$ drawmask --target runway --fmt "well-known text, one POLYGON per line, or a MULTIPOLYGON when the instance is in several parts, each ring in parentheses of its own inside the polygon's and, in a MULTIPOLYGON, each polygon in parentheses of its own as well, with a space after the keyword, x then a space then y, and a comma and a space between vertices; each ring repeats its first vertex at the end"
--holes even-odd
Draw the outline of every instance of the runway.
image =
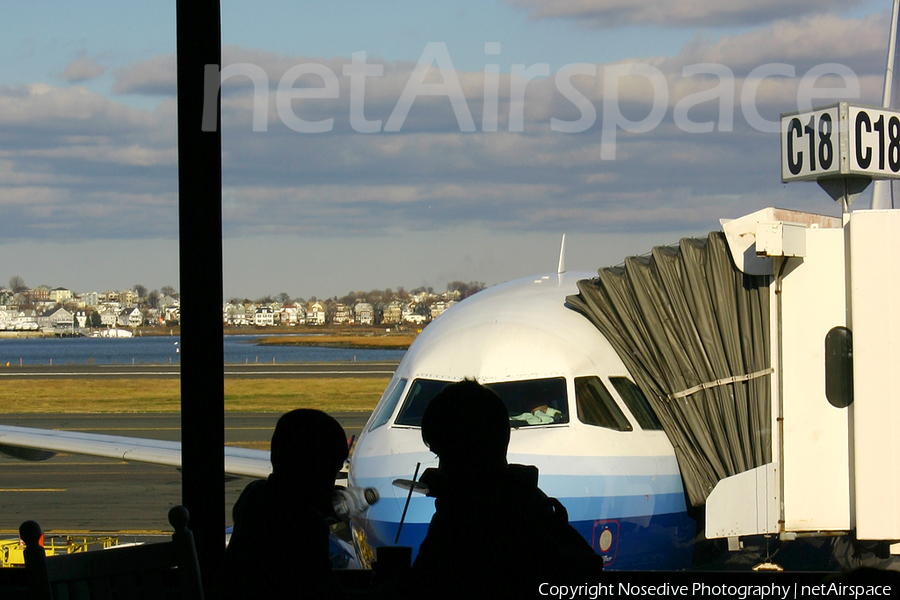
MULTIPOLYGON (((104 534, 114 531, 122 543, 156 534, 170 534, 171 530, 166 517, 169 507, 181 503, 181 473, 174 468, 83 456, 59 455, 44 462, 26 462, 0 454, 0 537, 16 536, 20 523, 28 519, 37 520, 50 534, 104 534)), ((174 440, 180 440, 180 416, 176 413, 148 413, 144 414, 0 414, 0 424, 73 430, 95 433, 174 440)), ((226 413, 225 444, 266 449, 279 413, 226 413)), ((249 479, 239 478, 224 482, 226 522, 231 525, 231 508, 249 479)), ((368 418, 368 413, 334 413, 348 435, 358 435, 368 418)))
MULTIPOLYGON (((224 373, 225 377, 255 378, 341 377, 381 377, 393 375, 400 361, 362 362, 344 362, 324 363, 269 363, 225 364, 224 373)), ((15 366, 0 368, 0 380, 70 378, 176 378, 180 376, 180 364, 124 364, 102 365, 67 364, 58 366, 49 365, 15 366)))

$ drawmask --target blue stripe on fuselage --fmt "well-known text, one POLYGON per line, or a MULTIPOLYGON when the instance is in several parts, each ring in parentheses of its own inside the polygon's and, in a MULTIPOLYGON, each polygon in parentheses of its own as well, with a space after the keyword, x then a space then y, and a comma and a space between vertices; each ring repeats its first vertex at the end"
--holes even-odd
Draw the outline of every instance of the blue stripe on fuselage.
MULTIPOLYGON (((570 523, 592 546, 603 557, 606 568, 616 570, 677 570, 688 569, 691 564, 696 524, 685 512, 655 515, 647 519, 606 519, 583 521, 574 521, 570 523)), ((393 545, 398 526, 397 522, 363 518, 354 520, 354 527, 361 527, 370 546, 374 548, 385 545, 393 545)), ((425 523, 407 523, 402 526, 399 545, 412 546, 414 559, 429 526, 425 523)), ((481 543, 490 544, 490 539, 484 539, 481 543)))
MULTIPOLYGON (((541 477, 541 489, 550 496, 557 497, 565 505, 571 520, 586 520, 630 518, 636 522, 656 515, 687 512, 680 476, 614 476, 552 475, 541 477)), ((373 518, 398 522, 407 496, 407 491, 393 486, 391 478, 374 477, 370 478, 354 478, 353 485, 361 487, 373 487, 379 490, 381 501, 368 510, 373 518)), ((408 509, 407 522, 429 522, 433 511, 433 500, 414 493, 408 509)))
MULTIPOLYGON (((550 495, 555 495, 566 508, 571 523, 603 558, 608 568, 626 570, 644 569, 669 570, 690 568, 696 524, 687 514, 684 496, 679 476, 628 477, 556 475, 543 478, 541 488, 550 495), (595 492, 593 496, 573 496, 559 491, 595 492), (614 490, 632 492, 624 495, 608 494, 614 490)), ((378 488, 382 498, 362 517, 354 520, 354 526, 363 530, 370 546, 393 545, 408 492, 392 486, 390 478, 364 478, 355 480, 354 485, 378 488)), ((402 529, 399 544, 412 546, 414 558, 434 511, 434 499, 413 493, 402 529)))

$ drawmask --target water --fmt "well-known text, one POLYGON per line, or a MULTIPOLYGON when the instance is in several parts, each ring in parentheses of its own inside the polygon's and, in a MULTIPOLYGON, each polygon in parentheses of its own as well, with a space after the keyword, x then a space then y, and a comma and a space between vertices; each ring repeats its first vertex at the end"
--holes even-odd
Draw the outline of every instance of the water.
MULTIPOLYGON (((179 336, 149 336, 117 339, 103 338, 50 338, 0 339, 0 365, 9 365, 117 364, 179 363, 181 343, 179 336)), ((252 343, 259 335, 230 335, 224 337, 224 355, 226 363, 278 363, 301 362, 368 361, 399 360, 404 356, 405 350, 352 349, 290 346, 262 346, 252 343)))

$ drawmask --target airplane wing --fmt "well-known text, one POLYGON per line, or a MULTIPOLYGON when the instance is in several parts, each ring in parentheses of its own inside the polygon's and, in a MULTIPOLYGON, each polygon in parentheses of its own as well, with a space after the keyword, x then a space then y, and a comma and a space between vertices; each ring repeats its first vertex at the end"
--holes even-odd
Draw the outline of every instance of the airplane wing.
MULTIPOLYGON (((0 425, 0 452, 28 460, 45 460, 60 452, 111 458, 177 467, 181 467, 181 446, 180 442, 76 432, 0 425)), ((225 474, 232 475, 266 478, 271 472, 270 456, 268 451, 231 447, 224 447, 225 474)))

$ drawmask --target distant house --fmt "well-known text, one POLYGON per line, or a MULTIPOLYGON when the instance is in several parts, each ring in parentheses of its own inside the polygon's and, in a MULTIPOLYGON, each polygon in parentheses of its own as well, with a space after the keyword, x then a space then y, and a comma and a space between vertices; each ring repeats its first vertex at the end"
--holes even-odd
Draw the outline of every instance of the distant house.
POLYGON ((160 314, 166 322, 180 322, 180 301, 170 296, 164 296, 158 300, 157 307, 160 312, 160 314))
POLYGON ((356 316, 356 320, 359 324, 370 325, 374 324, 374 310, 371 304, 364 302, 360 302, 355 305, 354 309, 356 316))
POLYGON ((135 304, 136 295, 133 290, 125 290, 118 293, 118 299, 121 304, 125 306, 130 306, 135 304))
POLYGON ((28 294, 32 301, 36 302, 45 301, 49 300, 50 289, 46 286, 39 286, 36 288, 34 288, 28 291, 28 294))
POLYGON ((337 303, 334 307, 334 315, 332 319, 332 323, 339 325, 348 324, 352 323, 350 308, 346 305, 342 303, 337 303))
POLYGON ((45 300, 41 301, 32 303, 34 308, 38 315, 48 312, 57 306, 56 303, 49 300, 45 300))
POLYGON ((392 300, 385 308, 383 314, 383 323, 388 324, 396 324, 401 322, 403 314, 401 301, 397 300, 392 300))
POLYGON ((223 306, 222 314, 223 318, 223 325, 231 326, 235 326, 236 315, 240 315, 242 319, 245 313, 244 312, 243 306, 233 304, 227 301, 223 306))
POLYGON ((256 309, 253 321, 254 325, 259 326, 272 326, 275 324, 274 319, 274 312, 269 306, 263 306, 256 309))
POLYGON ((300 307, 297 303, 292 304, 284 304, 280 309, 280 321, 282 325, 295 326, 299 323, 300 307))
POLYGON ((157 304, 158 308, 163 309, 170 306, 175 306, 180 305, 180 301, 172 296, 167 295, 159 298, 157 304))
POLYGON ((98 307, 98 309, 101 313, 105 311, 106 312, 110 312, 116 314, 123 308, 117 301, 106 301, 101 303, 98 307))
POLYGON ((59 287, 60 288, 55 288, 49 292, 48 297, 49 300, 57 303, 62 304, 68 300, 72 299, 73 295, 71 291, 65 288, 59 287))
POLYGON ((277 302, 271 302, 265 306, 272 312, 273 316, 273 325, 280 325, 281 321, 282 311, 281 313, 282 304, 277 302))
POLYGON ((117 325, 118 309, 113 310, 109 305, 102 305, 97 309, 101 319, 101 326, 106 327, 112 327, 117 325))
POLYGON ((326 321, 326 311, 323 303, 319 301, 315 301, 310 303, 307 309, 306 316, 306 323, 309 325, 323 325, 326 321))
POLYGON ((71 328, 74 324, 74 315, 63 307, 56 307, 37 317, 37 323, 39 327, 46 328, 71 328))
POLYGON ((180 323, 180 304, 176 303, 175 305, 171 306, 167 306, 163 312, 165 322, 171 322, 180 323))
POLYGON ((453 305, 458 303, 455 301, 448 301, 446 302, 441 300, 441 301, 434 302, 431 306, 431 315, 432 319, 436 318, 442 314, 453 305))
POLYGON ((239 304, 238 305, 227 303, 223 310, 223 320, 227 325, 234 326, 247 326, 250 322, 247 318, 247 313, 245 307, 239 304))
POLYGON ((90 307, 97 306, 100 301, 100 295, 96 292, 86 292, 79 295, 80 299, 85 307, 90 307))
POLYGON ((143 315, 137 307, 123 309, 118 315, 117 324, 123 327, 137 327, 143 325, 143 315))
POLYGON ((437 301, 432 303, 430 308, 431 314, 432 319, 434 319, 445 311, 447 307, 446 302, 442 301, 437 301))
POLYGON ((88 308, 82 297, 78 295, 73 295, 73 297, 63 303, 70 311, 76 309, 81 309, 88 308))

